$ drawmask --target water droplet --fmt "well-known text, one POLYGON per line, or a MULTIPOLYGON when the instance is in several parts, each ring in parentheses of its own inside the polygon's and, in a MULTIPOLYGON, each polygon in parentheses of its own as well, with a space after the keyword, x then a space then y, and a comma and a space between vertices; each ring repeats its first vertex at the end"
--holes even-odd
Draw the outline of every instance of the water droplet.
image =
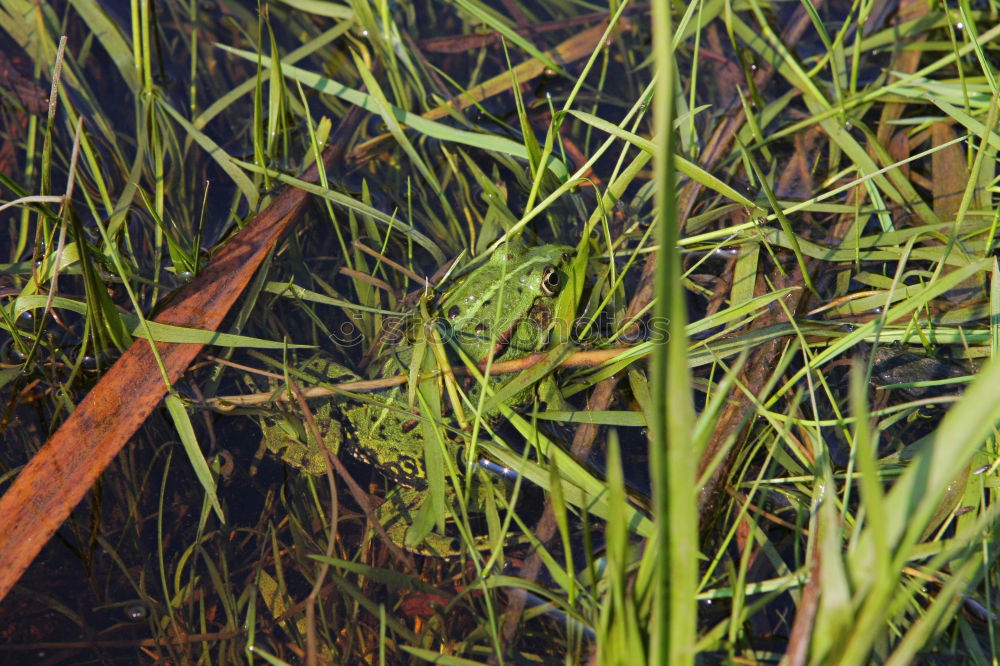
POLYGON ((964 29, 964 23, 960 21, 955 24, 955 26, 958 31, 963 31, 964 29))
POLYGON ((361 32, 361 36, 367 38, 369 35, 369 33, 367 29, 363 29, 361 32))

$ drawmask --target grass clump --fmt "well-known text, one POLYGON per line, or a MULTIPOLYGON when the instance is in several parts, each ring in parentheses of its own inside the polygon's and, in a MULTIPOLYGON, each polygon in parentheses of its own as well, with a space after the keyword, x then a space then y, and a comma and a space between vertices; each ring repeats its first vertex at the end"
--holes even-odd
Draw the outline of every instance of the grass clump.
MULTIPOLYGON (((6 228, 2 318, 3 465, 11 478, 134 338, 200 335, 155 327, 156 312, 286 185, 313 193, 313 204, 250 285, 211 352, 193 366, 162 414, 152 418, 0 609, 14 619, 31 591, 38 624, 13 621, 3 649, 30 648, 43 637, 112 662, 145 649, 153 660, 488 661, 903 663, 943 660, 985 664, 993 659, 996 381, 996 150, 995 11, 907 7, 694 3, 669 9, 625 4, 593 13, 574 4, 387 3, 136 3, 126 16, 91 4, 0 1, 6 68, 0 173, 6 228), (421 535, 444 530, 456 545, 444 558, 407 550, 383 532, 384 500, 403 493, 383 465, 323 456, 309 475, 258 446, 262 422, 314 441, 352 424, 348 405, 371 405, 421 431, 424 511, 414 510, 421 535), (524 317, 546 331, 519 355, 505 351, 525 330, 490 332, 484 367, 455 340, 441 304, 510 243, 571 246, 548 306, 524 305, 524 317), (309 184, 298 177, 333 142, 345 155, 309 184), (325 376, 303 368, 318 350, 344 370, 325 376), (66 603, 65 579, 87 581, 87 602, 66 603), (408 344, 405 368, 375 362, 408 344), (53 561, 73 576, 51 576, 53 561)), ((525 304, 506 286, 496 297, 525 304)))

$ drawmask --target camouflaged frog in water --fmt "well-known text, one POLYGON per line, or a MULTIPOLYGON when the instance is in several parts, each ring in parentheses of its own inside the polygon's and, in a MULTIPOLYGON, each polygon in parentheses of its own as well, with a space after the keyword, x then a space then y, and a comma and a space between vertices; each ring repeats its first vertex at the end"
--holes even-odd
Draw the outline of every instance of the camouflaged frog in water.
MULTIPOLYGON (((494 351, 496 360, 509 360, 522 357, 543 346, 555 299, 565 279, 564 273, 571 251, 567 246, 543 246, 532 248, 511 244, 499 248, 485 263, 467 274, 441 295, 430 314, 462 352, 472 361, 481 361, 494 351)), ((327 401, 314 412, 323 438, 322 445, 335 455, 343 444, 353 455, 376 466, 386 476, 401 485, 417 489, 425 488, 424 445, 419 418, 408 401, 406 385, 373 396, 373 402, 327 401), (345 439, 342 424, 347 423, 351 436, 345 439)), ((322 449, 306 434, 298 418, 288 414, 282 419, 264 419, 264 446, 293 465, 315 475, 327 469, 322 449)), ((371 366, 373 379, 409 373, 421 340, 423 317, 413 315, 400 329, 402 339, 387 347, 371 366)), ((305 372, 319 381, 340 382, 360 379, 355 373, 319 355, 302 367, 305 372)), ((406 499, 393 498, 394 511, 383 519, 405 528, 410 518, 404 515, 413 509, 415 494, 400 492, 406 499)), ((481 386, 472 381, 465 389, 473 405, 477 402, 481 386)), ((425 371, 432 356, 428 352, 421 354, 419 364, 425 371)), ((459 445, 448 442, 448 454, 456 461, 459 445)), ((428 542, 432 550, 443 555, 444 545, 428 542)), ((451 365, 462 364, 455 355, 451 365)))

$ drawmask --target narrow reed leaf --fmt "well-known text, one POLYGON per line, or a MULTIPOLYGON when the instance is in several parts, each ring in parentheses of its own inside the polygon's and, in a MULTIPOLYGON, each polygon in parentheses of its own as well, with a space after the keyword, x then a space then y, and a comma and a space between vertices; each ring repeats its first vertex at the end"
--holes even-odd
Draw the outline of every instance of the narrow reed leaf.
POLYGON ((180 438, 189 461, 205 493, 206 500, 212 507, 221 523, 227 522, 217 496, 215 481, 207 461, 203 455, 186 409, 182 401, 175 394, 171 393, 165 397, 165 404, 180 438))
POLYGON ((653 110, 654 114, 658 258, 654 280, 654 319, 659 325, 654 334, 651 364, 650 468, 655 536, 649 547, 660 555, 652 582, 654 594, 648 633, 649 658, 652 663, 694 664, 697 635, 695 595, 699 552, 697 531, 698 521, 695 498, 696 458, 688 440, 694 423, 687 355, 685 291, 680 278, 683 269, 676 240, 681 227, 675 190, 681 161, 676 155, 674 92, 677 71, 672 48, 673 37, 670 10, 665 4, 653 8, 654 59, 657 81, 653 110))

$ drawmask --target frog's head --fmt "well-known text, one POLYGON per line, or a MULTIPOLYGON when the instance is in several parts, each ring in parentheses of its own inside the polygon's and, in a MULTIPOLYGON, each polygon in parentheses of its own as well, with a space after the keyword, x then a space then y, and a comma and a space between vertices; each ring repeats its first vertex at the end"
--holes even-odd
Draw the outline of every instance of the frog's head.
POLYGON ((466 352, 477 360, 484 358, 494 346, 507 340, 516 326, 539 307, 552 302, 566 280, 564 271, 573 250, 566 246, 550 245, 527 248, 517 243, 509 243, 498 248, 484 264, 471 272, 442 299, 439 312, 447 319, 466 352))
POLYGON ((565 280, 561 272, 568 264, 572 251, 571 247, 558 245, 546 245, 529 248, 516 244, 508 244, 499 248, 491 255, 489 264, 493 266, 493 273, 500 275, 507 274, 511 288, 511 296, 515 298, 522 293, 533 299, 544 298, 555 298, 565 280))

